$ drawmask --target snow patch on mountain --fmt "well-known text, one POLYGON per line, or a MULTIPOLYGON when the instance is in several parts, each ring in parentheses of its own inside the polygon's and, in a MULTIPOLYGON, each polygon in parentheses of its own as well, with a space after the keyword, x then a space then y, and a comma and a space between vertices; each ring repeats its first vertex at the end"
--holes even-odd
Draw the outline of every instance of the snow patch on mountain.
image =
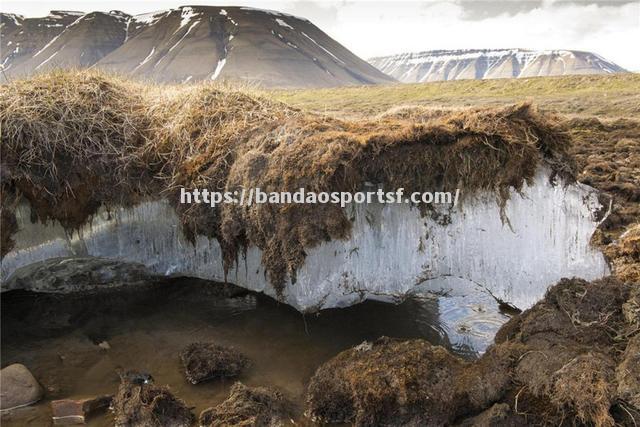
POLYGON ((312 42, 339 63, 344 65, 345 63, 324 47, 317 42, 311 37, 304 32, 301 32, 302 35, 312 42))
POLYGON ((201 14, 197 12, 191 7, 183 7, 181 13, 181 21, 178 30, 176 30, 176 32, 191 22, 193 18, 198 17, 196 16, 202 15, 201 14))
POLYGON ((288 28, 289 29, 294 30, 294 28, 286 22, 283 20, 279 18, 276 18, 275 20, 278 25, 282 27, 288 28))
POLYGON ((226 63, 226 58, 223 58, 218 61, 216 68, 211 78, 211 80, 216 80, 219 76, 226 63))
POLYGON ((168 13, 168 11, 158 11, 142 14, 136 15, 132 17, 132 21, 140 23, 145 25, 149 25, 154 23, 160 19, 168 13))

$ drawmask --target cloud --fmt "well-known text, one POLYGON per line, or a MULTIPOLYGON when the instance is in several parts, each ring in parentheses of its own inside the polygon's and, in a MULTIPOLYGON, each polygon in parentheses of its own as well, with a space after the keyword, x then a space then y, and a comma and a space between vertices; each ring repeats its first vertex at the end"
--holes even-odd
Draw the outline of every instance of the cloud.
POLYGON ((300 16, 313 17, 313 22, 321 28, 325 25, 332 25, 336 20, 338 16, 338 11, 339 5, 332 3, 316 1, 295 1, 285 7, 288 13, 300 16))
POLYGON ((462 6, 464 13, 463 18, 470 20, 481 20, 496 16, 505 15, 512 16, 519 13, 525 13, 541 7, 568 5, 579 5, 586 6, 594 4, 600 6, 611 6, 616 7, 631 3, 638 0, 450 0, 462 6))
POLYGON ((460 0, 456 2, 462 7, 464 19, 473 20, 481 20, 496 16, 505 15, 511 16, 518 13, 529 11, 543 5, 543 0, 529 0, 515 1, 509 0, 489 1, 467 0, 460 0))
MULTIPOLYGON (((370 3, 355 2, 339 7, 337 21, 331 27, 326 29, 329 34, 364 58, 396 53, 440 49, 489 48, 570 49, 592 51, 628 69, 640 71, 640 52, 635 45, 640 38, 640 2, 618 1, 605 2, 601 1, 558 1, 530 2, 528 9, 489 9, 484 18, 478 16, 470 17, 469 1, 407 2, 376 2, 375 7, 370 3)), ((492 2, 482 2, 486 5, 492 2)))
MULTIPOLYGON (((410 1, 318 0, 314 1, 256 0, 196 0, 196 4, 242 5, 279 10, 308 18, 331 36, 358 55, 365 58, 397 53, 438 49, 495 48, 515 47, 537 49, 571 49, 592 51, 632 71, 640 71, 640 50, 636 46, 640 36, 640 0, 448 0, 410 1)), ((103 0, 44 0, 29 3, 22 0, 4 0, 2 7, 5 11, 23 13, 28 16, 45 15, 49 9, 65 9, 94 10, 119 9, 129 13, 140 13, 175 7, 190 3, 182 0, 142 0, 138 1, 112 0, 107 3, 103 0)))

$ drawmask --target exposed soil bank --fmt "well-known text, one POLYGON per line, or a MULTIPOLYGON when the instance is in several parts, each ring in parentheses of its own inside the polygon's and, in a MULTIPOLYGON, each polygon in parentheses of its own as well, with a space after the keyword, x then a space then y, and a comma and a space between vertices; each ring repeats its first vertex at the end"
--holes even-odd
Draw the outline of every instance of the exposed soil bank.
MULTIPOLYGON (((461 188, 466 199, 482 193, 493 193, 503 208, 511 190, 521 190, 544 164, 569 183, 573 180, 573 159, 568 155, 569 139, 552 115, 544 115, 527 105, 490 109, 449 112, 419 123, 394 116, 360 123, 306 113, 260 97, 207 85, 171 89, 148 87, 92 72, 76 73, 52 73, 0 87, 0 124, 3 130, 2 159, 3 229, 10 231, 3 240, 2 255, 13 249, 14 213, 19 201, 26 198, 39 221, 57 220, 67 231, 80 228, 101 207, 133 206, 146 196, 157 199, 164 194, 177 204, 176 192, 180 187, 233 191, 242 188, 259 188, 270 191, 359 191, 366 181, 391 189, 404 188, 407 193, 461 188)), ((308 251, 327 241, 348 238, 353 225, 345 212, 337 205, 262 205, 242 206, 227 204, 218 208, 177 206, 184 232, 195 242, 198 234, 218 240, 227 272, 247 248, 255 247, 261 250, 261 261, 271 285, 281 294, 287 281, 294 282, 308 251)))
POLYGON ((307 400, 309 415, 320 421, 354 423, 358 425, 433 425, 466 423, 465 419, 476 416, 496 404, 507 404, 500 407, 501 419, 518 425, 533 424, 612 426, 616 423, 632 426, 640 420, 640 409, 637 404, 640 393, 640 382, 634 379, 636 374, 638 325, 638 285, 624 284, 613 279, 604 279, 590 283, 575 279, 564 280, 550 289, 544 299, 528 310, 510 320, 498 333, 495 344, 478 361, 466 362, 422 340, 406 341, 383 339, 347 350, 320 367, 310 382, 307 400))
MULTIPOLYGON (((109 208, 129 212, 149 206, 139 202, 175 191, 179 186, 233 189, 243 185, 288 190, 304 186, 319 190, 355 190, 366 181, 418 190, 463 186, 473 195, 489 193, 497 198, 497 212, 509 205, 509 191, 526 189, 543 165, 569 182, 573 182, 567 135, 552 116, 541 116, 528 107, 438 114, 424 119, 389 117, 363 124, 314 116, 235 92, 229 93, 206 87, 162 99, 152 89, 138 96, 128 83, 94 75, 46 76, 1 94, 0 117, 3 134, 2 219, 4 256, 16 250, 20 204, 26 199, 37 225, 54 219, 53 226, 72 236, 109 208)), ((369 424, 397 419, 422 423, 466 423, 470 417, 508 419, 521 423, 634 424, 638 419, 637 349, 638 345, 638 232, 633 228, 613 243, 622 227, 613 222, 605 239, 617 276, 633 284, 624 284, 608 279, 589 284, 578 279, 564 281, 533 307, 507 324, 498 334, 495 345, 477 363, 461 360, 423 341, 380 340, 343 353, 318 370, 309 389, 309 409, 312 417, 369 424)), ((353 235, 354 227, 346 213, 334 210, 234 208, 174 213, 194 249, 205 238, 218 240, 218 256, 201 261, 224 260, 223 274, 241 267, 242 252, 260 249, 256 256, 279 297, 286 296, 286 281, 301 283, 299 273, 310 252, 353 235)), ((134 364, 141 348, 159 358, 148 362, 186 391, 165 361, 177 362, 171 345, 186 345, 184 334, 207 340, 208 322, 163 323, 167 327, 159 335, 127 316, 125 325, 98 324, 96 339, 111 339, 105 362, 103 350, 76 329, 66 330, 62 338, 40 331, 39 344, 19 339, 7 347, 3 330, 3 352, 27 364, 31 358, 37 378, 60 374, 60 365, 77 375, 67 390, 101 392, 93 387, 113 388, 112 373, 116 363, 134 364), (103 331, 134 331, 120 342, 103 331), (73 359, 59 351, 72 348, 73 359)), ((335 344, 339 324, 326 329, 326 342, 333 343, 307 358, 300 355, 308 350, 297 341, 298 352, 287 352, 287 346, 257 347, 247 336, 239 347, 248 353, 269 353, 273 377, 262 372, 262 378, 285 384, 292 366, 309 377, 318 364, 367 337, 411 335, 378 330, 369 334, 355 334, 335 344), (275 360, 289 365, 272 366, 275 360)), ((618 175, 622 181, 610 191, 627 197, 629 210, 620 210, 619 225, 632 222, 636 184, 624 185, 637 172, 632 166, 618 175)), ((29 330, 29 317, 7 326, 10 339, 29 330)), ((211 335, 235 344, 229 325, 238 323, 238 316, 211 335)), ((146 313, 162 325, 165 313, 153 304, 146 313)), ((70 318, 51 316, 49 327, 69 324, 70 318)), ((299 375, 293 381, 297 395, 302 395, 304 381, 299 375)), ((276 315, 277 332, 287 334, 286 324, 276 315)), ((75 301, 86 311, 91 306, 84 299, 75 301)), ((179 310, 189 317, 192 301, 179 310)), ((215 403, 227 399, 227 389, 215 403)), ((590 227, 596 220, 587 214, 590 227)), ((71 243, 85 243, 71 236, 71 243)), ((212 406, 210 392, 205 406, 212 406)))

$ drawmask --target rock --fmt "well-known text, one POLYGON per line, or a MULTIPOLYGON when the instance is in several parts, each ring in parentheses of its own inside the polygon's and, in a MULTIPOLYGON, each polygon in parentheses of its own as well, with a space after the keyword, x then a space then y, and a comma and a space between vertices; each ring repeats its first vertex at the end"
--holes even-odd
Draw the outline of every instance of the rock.
POLYGON ((278 391, 262 387, 250 388, 237 381, 232 387, 229 397, 222 403, 214 408, 208 408, 201 413, 199 419, 199 425, 203 427, 246 426, 265 426, 274 427, 289 424, 292 416, 292 404, 278 391))
POLYGON ((99 410, 109 407, 113 397, 112 395, 105 395, 96 397, 77 399, 71 399, 55 400, 51 402, 52 416, 53 423, 56 425, 62 425, 85 424, 90 416, 99 410))
POLYGON ((526 420, 515 414, 513 414, 509 405, 505 403, 497 403, 492 406, 475 417, 465 420, 458 425, 458 427, 491 427, 514 426, 519 426, 526 425, 526 420))
POLYGON ((180 357, 185 369, 185 375, 188 381, 194 384, 204 381, 217 378, 229 378, 238 376, 245 368, 249 366, 249 359, 244 355, 234 349, 211 343, 196 342, 189 345, 181 352, 180 357))
POLYGON ((129 370, 127 371, 118 371, 118 375, 120 376, 122 382, 130 383, 138 385, 147 384, 152 384, 154 381, 154 379, 149 373, 129 370))
POLYGON ((111 349, 111 348, 110 344, 106 341, 103 341, 98 344, 98 346, 99 348, 106 351, 107 350, 111 349))
POLYGON ((359 351, 369 351, 373 348, 373 344, 370 342, 365 341, 360 344, 354 347, 354 350, 359 351))
POLYGON ((114 414, 114 423, 116 427, 190 427, 195 418, 185 403, 171 393, 168 387, 156 386, 148 374, 137 374, 130 371, 121 376, 121 383, 116 394, 113 399, 111 407, 114 414))
POLYGON ((3 289, 24 289, 37 292, 58 293, 67 293, 93 291, 118 288, 128 286, 140 286, 159 281, 159 277, 141 264, 95 257, 70 257, 68 258, 54 258, 31 264, 16 270, 12 276, 2 284, 3 289))
POLYGON ((619 398, 632 405, 638 410, 640 410, 640 335, 637 335, 630 339, 627 345, 622 361, 618 366, 616 370, 616 376, 618 384, 617 393, 619 398))
POLYGON ((11 409, 29 405, 39 401, 43 395, 43 389, 28 369, 23 364, 13 364, 3 368, 0 372, 0 410, 4 411, 11 409))

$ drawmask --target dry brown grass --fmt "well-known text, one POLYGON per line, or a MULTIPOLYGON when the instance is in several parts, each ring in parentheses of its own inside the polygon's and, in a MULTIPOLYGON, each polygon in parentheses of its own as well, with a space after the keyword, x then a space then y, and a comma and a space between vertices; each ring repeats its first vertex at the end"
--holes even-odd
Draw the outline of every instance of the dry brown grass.
POLYGON ((168 387, 158 386, 152 383, 142 383, 123 378, 111 404, 111 409, 114 415, 114 424, 118 427, 140 426, 151 427, 188 427, 192 425, 195 418, 185 402, 173 395, 168 387))
POLYGON ((199 417, 199 425, 203 427, 253 426, 258 427, 271 427, 282 426, 292 423, 292 410, 293 406, 279 391, 264 387, 248 387, 237 381, 231 388, 229 397, 218 406, 204 410, 199 417))
POLYGON ((551 399, 554 405, 561 410, 568 409, 581 422, 587 424, 592 423, 597 426, 605 427, 614 425, 615 421, 610 414, 610 408, 615 399, 615 384, 614 380, 615 366, 610 359, 597 354, 587 353, 574 358, 553 374, 553 388, 551 392, 551 399))
POLYGON ((640 223, 629 227, 625 233, 616 241, 608 246, 605 251, 606 254, 612 262, 616 275, 620 280, 635 283, 640 283, 640 223))
POLYGON ((150 181, 143 179, 149 174, 142 165, 136 165, 134 153, 143 146, 149 121, 145 114, 143 87, 113 79, 106 79, 95 73, 54 74, 0 87, 0 124, 2 131, 2 158, 3 256, 11 246, 10 237, 15 228, 6 225, 16 221, 12 213, 18 198, 27 198, 34 208, 33 212, 43 221, 55 218, 68 228, 78 227, 103 204, 129 204, 135 202, 150 181))
POLYGON ((577 162, 579 180, 600 190, 612 197, 614 202, 612 213, 601 228, 610 240, 616 239, 628 226, 640 219, 640 119, 622 119, 606 120, 593 117, 591 118, 576 118, 567 120, 564 125, 574 141, 572 152, 577 162))
MULTIPOLYGON (((503 202, 512 188, 518 189, 533 176, 539 164, 544 161, 566 179, 574 176, 568 135, 559 128, 557 117, 541 114, 529 105, 445 112, 420 119, 390 115, 366 121, 348 121, 302 112, 280 103, 240 91, 208 84, 180 88, 144 86, 94 72, 57 72, 3 86, 0 91, 0 123, 2 127, 3 195, 8 200, 25 197, 41 220, 56 219, 69 228, 79 227, 102 205, 131 205, 146 197, 167 196, 176 206, 188 235, 203 234, 218 238, 223 248, 225 267, 231 266, 245 247, 253 244, 263 250, 263 260, 270 282, 279 290, 288 278, 295 281, 295 270, 302 264, 307 250, 324 241, 349 237, 351 222, 337 205, 223 205, 213 210, 203 205, 179 206, 176 192, 182 187, 232 191, 244 188, 259 188, 265 191, 357 191, 365 181, 383 184, 387 188, 404 188, 408 192, 462 188, 468 198, 482 191, 494 191, 503 202)), ((10 229, 12 204, 8 204, 5 228, 10 229)))

